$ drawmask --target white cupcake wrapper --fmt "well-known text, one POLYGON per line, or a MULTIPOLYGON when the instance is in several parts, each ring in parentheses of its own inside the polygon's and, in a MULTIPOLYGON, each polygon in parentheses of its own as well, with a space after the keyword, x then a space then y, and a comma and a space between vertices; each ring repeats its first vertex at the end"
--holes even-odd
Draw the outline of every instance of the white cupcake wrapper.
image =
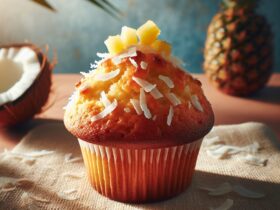
POLYGON ((202 140, 198 140, 194 142, 178 146, 153 149, 129 149, 103 146, 86 142, 80 139, 78 140, 81 148, 84 160, 92 186, 100 193, 112 199, 127 202, 144 202, 164 199, 175 195, 183 191, 190 184, 194 169, 198 153, 202 140))

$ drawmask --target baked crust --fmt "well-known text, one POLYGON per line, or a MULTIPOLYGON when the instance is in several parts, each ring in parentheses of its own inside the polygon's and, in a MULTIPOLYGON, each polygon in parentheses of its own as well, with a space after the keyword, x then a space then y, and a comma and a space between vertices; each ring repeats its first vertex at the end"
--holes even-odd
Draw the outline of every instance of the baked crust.
POLYGON ((119 64, 115 65, 111 58, 107 59, 100 64, 92 74, 82 79, 76 86, 76 96, 67 107, 65 112, 64 119, 65 126, 72 134, 80 139, 93 143, 104 145, 109 145, 134 147, 151 147, 168 146, 182 144, 198 140, 208 133, 212 127, 214 122, 214 115, 210 104, 205 97, 201 88, 201 83, 186 72, 158 54, 137 50, 137 56, 130 58, 123 58, 119 64), (141 78, 157 86, 158 90, 165 96, 159 99, 155 99, 149 92, 145 93, 147 105, 153 117, 151 119, 147 119, 144 114, 138 115, 130 102, 130 99, 139 99, 140 87, 131 77, 141 78), (118 104, 114 111, 104 118, 92 122, 92 117, 104 110, 104 106, 100 101, 100 95, 103 90, 110 101, 116 100, 118 104), (96 80, 96 74, 101 73, 107 73, 119 68, 120 72, 115 78, 105 81, 96 80), (174 93, 181 102, 181 104, 174 106, 165 95, 170 92, 174 93), (159 75, 163 75, 169 77, 174 83, 174 88, 169 88, 163 81, 159 79, 159 75), (171 125, 167 125, 167 119, 171 105, 173 107, 174 113, 172 120, 171 125), (191 100, 191 96, 196 96, 203 110, 199 110, 191 100), (146 69, 141 68, 141 62, 148 64, 146 69), (132 63, 130 59, 132 59, 137 63, 137 67, 132 63), (131 112, 125 112, 123 108, 128 108, 131 112), (187 85, 189 92, 185 89, 187 85), (152 119, 155 115, 157 119, 152 119))

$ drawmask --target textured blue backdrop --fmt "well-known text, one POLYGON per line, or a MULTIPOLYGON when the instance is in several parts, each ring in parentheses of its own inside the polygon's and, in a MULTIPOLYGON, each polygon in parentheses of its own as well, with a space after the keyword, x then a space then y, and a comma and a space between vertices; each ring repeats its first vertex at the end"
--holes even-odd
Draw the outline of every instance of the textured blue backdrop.
MULTIPOLYGON (((59 62, 54 72, 77 72, 89 69, 89 64, 96 59, 95 55, 97 51, 102 52, 106 50, 103 41, 110 35, 120 33, 121 26, 125 25, 137 27, 143 23, 148 19, 152 19, 159 25, 162 30, 161 38, 169 41, 173 46, 174 54, 180 57, 185 61, 187 69, 192 72, 202 72, 201 68, 203 60, 202 52, 206 35, 206 30, 209 23, 214 14, 218 11, 220 0, 163 0, 159 1, 139 0, 110 0, 124 12, 125 16, 120 20, 116 20, 101 10, 84 0, 48 0, 59 12, 53 13, 34 4, 29 1, 15 0, 1 0, 2 5, 5 5, 5 10, 1 5, 0 22, 0 44, 29 40, 41 46, 47 42, 52 49, 57 49, 59 62)), ((263 0, 258 11, 266 16, 271 25, 275 35, 275 70, 280 71, 280 0, 263 0)))

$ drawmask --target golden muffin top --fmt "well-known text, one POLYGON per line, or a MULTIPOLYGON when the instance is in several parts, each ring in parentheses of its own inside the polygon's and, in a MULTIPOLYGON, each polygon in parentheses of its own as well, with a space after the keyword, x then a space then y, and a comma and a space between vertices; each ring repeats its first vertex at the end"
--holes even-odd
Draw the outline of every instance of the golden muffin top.
POLYGON ((69 131, 79 138, 88 141, 103 144, 114 144, 118 143, 127 144, 159 144, 169 145, 193 141, 205 135, 212 128, 214 119, 211 107, 204 95, 201 88, 201 83, 183 70, 180 66, 180 61, 171 55, 171 47, 167 42, 156 39, 161 31, 152 21, 149 21, 136 30, 128 27, 123 27, 121 35, 109 37, 105 42, 109 52, 108 54, 97 54, 104 58, 94 65, 95 69, 87 73, 83 73, 84 77, 76 85, 75 91, 66 108, 64 120, 66 126, 69 131))

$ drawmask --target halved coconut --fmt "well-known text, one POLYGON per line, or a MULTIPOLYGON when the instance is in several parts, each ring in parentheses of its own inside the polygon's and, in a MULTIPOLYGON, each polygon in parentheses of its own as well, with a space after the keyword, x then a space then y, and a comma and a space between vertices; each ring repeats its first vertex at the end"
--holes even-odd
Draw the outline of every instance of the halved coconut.
POLYGON ((50 64, 46 56, 42 52, 42 51, 32 44, 13 44, 15 45, 4 46, 0 47, 0 126, 6 126, 15 125, 31 118, 37 113, 41 111, 42 106, 46 103, 49 94, 51 85, 51 71, 55 64, 50 64))

